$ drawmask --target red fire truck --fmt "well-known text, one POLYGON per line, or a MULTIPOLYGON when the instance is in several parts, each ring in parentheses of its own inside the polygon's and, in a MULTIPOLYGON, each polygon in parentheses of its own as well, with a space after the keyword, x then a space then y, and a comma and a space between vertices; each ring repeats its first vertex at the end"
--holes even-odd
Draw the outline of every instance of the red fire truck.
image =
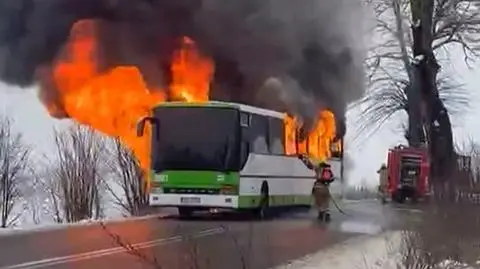
POLYGON ((427 149, 419 148, 414 148, 401 145, 389 150, 388 155, 387 169, 388 173, 388 195, 393 202, 402 203, 407 199, 415 201, 427 198, 430 194, 429 181, 429 157, 427 149))

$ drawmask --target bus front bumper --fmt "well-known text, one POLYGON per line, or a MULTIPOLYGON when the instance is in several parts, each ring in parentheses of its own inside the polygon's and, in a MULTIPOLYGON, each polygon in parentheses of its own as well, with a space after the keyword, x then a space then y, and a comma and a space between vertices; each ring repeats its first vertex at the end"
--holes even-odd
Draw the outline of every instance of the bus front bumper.
POLYGON ((217 208, 238 208, 238 196, 234 195, 208 195, 186 194, 150 194, 149 198, 149 202, 151 206, 162 206, 166 207, 170 206, 175 207, 194 207, 217 208))

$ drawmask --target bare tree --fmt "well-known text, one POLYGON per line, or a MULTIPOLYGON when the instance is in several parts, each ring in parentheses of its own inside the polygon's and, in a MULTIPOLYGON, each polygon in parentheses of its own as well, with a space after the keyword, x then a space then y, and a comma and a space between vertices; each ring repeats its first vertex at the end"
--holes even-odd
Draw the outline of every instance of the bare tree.
POLYGON ((51 216, 55 223, 62 223, 64 222, 62 206, 62 191, 60 183, 56 174, 56 169, 60 169, 56 166, 53 167, 45 166, 49 168, 45 172, 41 177, 42 178, 40 186, 41 186, 46 197, 44 206, 43 210, 46 215, 51 216))
POLYGON ((102 176, 101 169, 102 160, 101 155, 105 147, 103 138, 96 133, 93 129, 78 125, 74 125, 64 132, 55 131, 55 138, 57 157, 50 173, 51 177, 50 184, 50 197, 55 205, 57 222, 74 222, 86 219, 98 218, 102 217, 101 176, 102 176), (61 217, 59 208, 61 208, 61 217))
POLYGON ((32 169, 38 167, 35 163, 31 162, 32 171, 29 173, 31 179, 28 180, 25 185, 22 189, 22 196, 24 196, 24 207, 28 212, 30 216, 29 217, 33 224, 41 224, 41 219, 43 203, 39 198, 41 198, 41 194, 43 194, 43 190, 41 182, 37 174, 37 169, 32 169))
POLYGON ((115 204, 132 216, 138 216, 147 213, 148 209, 149 201, 146 177, 145 176, 145 172, 140 165, 138 160, 132 151, 123 144, 119 138, 114 139, 112 153, 113 159, 110 163, 110 167, 113 175, 113 182, 109 182, 106 184, 108 192, 111 194, 114 200, 115 204), (119 192, 115 190, 115 185, 121 188, 119 192))
POLYGON ((13 132, 12 129, 12 120, 7 117, 2 116, 0 119, 0 227, 3 228, 10 226, 19 218, 20 214, 14 215, 13 211, 16 205, 19 203, 22 196, 20 185, 21 181, 25 178, 28 166, 30 152, 30 148, 25 145, 22 140, 22 136, 13 132))
MULTIPOLYGON (((409 0, 366 0, 375 11, 376 17, 375 26, 373 30, 376 41, 370 50, 366 63, 366 67, 369 71, 369 90, 365 98, 355 103, 353 107, 361 108, 360 123, 357 127, 357 139, 369 136, 375 132, 393 116, 403 111, 412 117, 422 119, 422 107, 417 107, 417 103, 422 103, 422 97, 420 91, 409 91, 413 85, 414 79, 413 67, 420 57, 413 56, 413 38, 410 26, 412 22, 411 17, 410 4, 409 0)), ((452 10, 446 2, 450 4, 455 1, 438 0, 435 16, 434 53, 440 56, 441 63, 449 60, 448 50, 456 43, 446 38, 439 32, 446 32, 445 25, 451 25, 447 27, 452 31, 453 24, 474 25, 478 23, 473 15, 467 16, 462 12, 466 7, 460 10, 452 10)), ((436 81, 440 100, 444 103, 450 115, 459 118, 469 107, 470 95, 462 84, 455 79, 455 73, 445 68, 436 81)), ((418 140, 426 140, 424 123, 420 121, 420 126, 409 126, 406 135, 407 140, 413 144, 415 136, 418 140)), ((471 28, 467 29, 455 29, 455 35, 476 37, 470 32, 471 28)), ((466 59, 473 60, 477 51, 471 48, 465 51, 466 59)), ((474 44, 470 37, 468 44, 474 44)), ((410 125, 416 124, 409 121, 410 125)))
POLYGON ((456 172, 456 156, 454 148, 451 119, 448 111, 439 96, 437 78, 441 65, 434 49, 445 48, 449 45, 460 45, 464 52, 467 60, 470 53, 478 57, 478 45, 480 29, 480 14, 477 8, 470 1, 460 0, 410 0, 411 16, 413 22, 412 29, 413 44, 412 49, 416 61, 413 66, 414 76, 413 90, 421 92, 423 104, 425 108, 423 115, 428 136, 429 148, 431 159, 431 172, 432 186, 434 190, 434 197, 448 196, 447 201, 453 201, 456 193, 455 189, 454 172, 456 172))
POLYGON ((480 184, 479 180, 480 170, 480 146, 473 138, 469 137, 462 142, 464 143, 456 143, 455 148, 457 155, 457 165, 458 169, 455 179, 456 177, 457 192, 461 193, 460 198, 466 199, 464 198, 470 199, 473 195, 480 203, 480 184))
POLYGON ((457 108, 465 108, 469 98, 464 89, 453 79, 455 74, 442 67, 448 66, 449 54, 452 48, 458 47, 462 49, 467 66, 479 56, 480 10, 472 1, 466 0, 367 0, 374 8, 377 14, 377 26, 374 32, 384 41, 371 51, 367 66, 371 70, 370 81, 373 89, 367 98, 358 103, 366 108, 361 116, 364 121, 360 126, 360 130, 381 125, 398 111, 405 110, 408 116, 408 127, 406 137, 411 146, 428 146, 431 158, 431 178, 435 196, 442 193, 452 198, 454 193, 453 174, 456 168, 451 118, 457 108), (379 100, 386 97, 387 101, 379 100))

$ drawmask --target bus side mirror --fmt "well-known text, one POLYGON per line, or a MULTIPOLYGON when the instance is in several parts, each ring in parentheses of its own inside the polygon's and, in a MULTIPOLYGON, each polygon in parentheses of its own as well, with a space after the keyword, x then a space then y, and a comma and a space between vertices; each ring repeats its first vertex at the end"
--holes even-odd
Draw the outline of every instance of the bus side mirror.
POLYGON ((145 127, 146 118, 142 118, 137 124, 137 128, 136 133, 137 137, 142 137, 144 135, 144 131, 145 127))
POLYGON ((137 124, 137 137, 141 137, 144 135, 145 123, 148 121, 154 128, 155 126, 156 134, 156 139, 159 140, 159 124, 158 119, 157 119, 153 117, 143 117, 137 124))

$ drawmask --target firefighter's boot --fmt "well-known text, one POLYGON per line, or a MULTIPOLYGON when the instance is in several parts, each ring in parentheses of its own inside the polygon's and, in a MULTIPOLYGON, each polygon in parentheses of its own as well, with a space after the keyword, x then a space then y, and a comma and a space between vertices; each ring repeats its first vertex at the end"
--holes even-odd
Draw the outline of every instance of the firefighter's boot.
POLYGON ((319 211, 317 217, 317 219, 323 221, 325 212, 323 211, 319 211))
POLYGON ((331 220, 331 216, 329 211, 326 211, 324 214, 324 221, 326 222, 330 222, 331 220))
POLYGON ((318 212, 318 220, 325 222, 329 222, 331 219, 330 212, 327 210, 322 210, 318 212))

